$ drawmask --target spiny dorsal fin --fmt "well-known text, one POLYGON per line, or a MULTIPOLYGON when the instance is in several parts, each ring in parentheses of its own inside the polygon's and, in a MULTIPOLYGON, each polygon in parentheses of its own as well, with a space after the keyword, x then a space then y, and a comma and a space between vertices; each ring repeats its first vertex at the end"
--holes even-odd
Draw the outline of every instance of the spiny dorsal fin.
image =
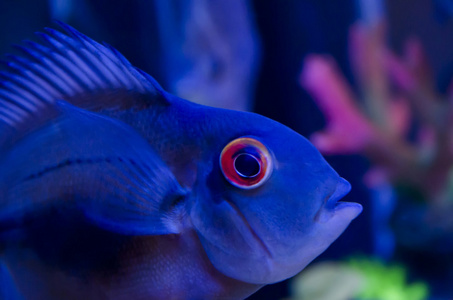
POLYGON ((53 29, 46 28, 47 33, 36 33, 44 40, 42 44, 29 41, 24 42, 24 46, 17 46, 22 52, 23 56, 13 55, 7 56, 6 71, 0 73, 0 128, 6 125, 14 128, 40 114, 41 110, 49 105, 53 105, 58 100, 65 100, 77 106, 92 110, 113 109, 123 109, 129 107, 147 107, 158 102, 162 104, 169 104, 167 99, 162 95, 163 91, 159 84, 149 75, 131 65, 129 61, 115 49, 107 44, 101 45, 68 25, 61 22, 56 22, 67 31, 67 35, 53 29), (129 93, 132 97, 123 97, 129 93), (124 96, 116 97, 116 93, 124 96))

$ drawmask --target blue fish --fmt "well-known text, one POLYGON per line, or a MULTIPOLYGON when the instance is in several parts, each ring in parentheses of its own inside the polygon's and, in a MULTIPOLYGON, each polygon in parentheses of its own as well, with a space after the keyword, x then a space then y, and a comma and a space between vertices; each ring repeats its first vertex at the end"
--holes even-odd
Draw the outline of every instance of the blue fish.
POLYGON ((242 299, 264 286, 294 276, 329 246, 362 210, 361 204, 338 201, 351 189, 349 183, 340 177, 305 138, 281 124, 256 114, 207 107, 184 100, 168 93, 149 75, 131 65, 117 50, 106 44, 99 44, 66 24, 58 23, 67 33, 50 29, 38 34, 43 40, 39 43, 29 41, 19 47, 21 55, 8 55, 5 69, 0 75, 0 294, 11 299, 242 299))

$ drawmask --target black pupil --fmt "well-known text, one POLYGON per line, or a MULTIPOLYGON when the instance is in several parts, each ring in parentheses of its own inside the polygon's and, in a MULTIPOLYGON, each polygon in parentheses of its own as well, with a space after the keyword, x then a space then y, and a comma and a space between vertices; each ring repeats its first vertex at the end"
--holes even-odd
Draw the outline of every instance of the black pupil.
POLYGON ((242 153, 237 156, 234 162, 234 166, 237 173, 242 177, 251 178, 249 177, 254 177, 259 174, 260 170, 260 165, 256 157, 250 154, 244 153, 242 153))

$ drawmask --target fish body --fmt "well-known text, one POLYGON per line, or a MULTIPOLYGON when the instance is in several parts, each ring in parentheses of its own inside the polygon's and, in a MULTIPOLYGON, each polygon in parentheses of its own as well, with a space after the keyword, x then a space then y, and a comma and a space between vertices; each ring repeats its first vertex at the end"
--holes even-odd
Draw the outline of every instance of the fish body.
POLYGON ((329 246, 361 211, 360 204, 337 201, 349 191, 350 185, 336 173, 306 139, 283 125, 257 114, 206 107, 179 98, 164 91, 151 76, 135 68, 111 46, 99 44, 65 24, 61 23, 67 34, 50 29, 40 35, 44 43, 27 42, 22 56, 10 56, 0 80, 0 256, 2 277, 0 290, 12 299, 238 299, 246 297, 265 285, 277 282, 295 275, 329 246))

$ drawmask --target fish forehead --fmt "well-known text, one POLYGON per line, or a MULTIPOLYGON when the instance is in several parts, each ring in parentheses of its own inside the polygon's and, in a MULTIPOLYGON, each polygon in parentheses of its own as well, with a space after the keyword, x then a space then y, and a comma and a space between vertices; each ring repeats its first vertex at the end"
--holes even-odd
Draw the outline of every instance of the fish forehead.
POLYGON ((254 113, 228 110, 224 109, 208 107, 183 100, 173 104, 165 113, 165 117, 159 118, 164 122, 157 125, 162 127, 160 131, 162 139, 172 143, 178 141, 182 143, 198 145, 199 148, 204 147, 210 151, 214 151, 219 152, 233 139, 249 135, 259 139, 279 155, 281 156, 281 160, 284 161, 284 155, 293 153, 296 155, 291 155, 287 160, 296 163, 303 160, 296 157, 300 152, 304 153, 305 157, 304 162, 309 161, 311 156, 316 160, 323 158, 316 149, 301 135, 287 127, 275 121, 260 115, 254 113))

